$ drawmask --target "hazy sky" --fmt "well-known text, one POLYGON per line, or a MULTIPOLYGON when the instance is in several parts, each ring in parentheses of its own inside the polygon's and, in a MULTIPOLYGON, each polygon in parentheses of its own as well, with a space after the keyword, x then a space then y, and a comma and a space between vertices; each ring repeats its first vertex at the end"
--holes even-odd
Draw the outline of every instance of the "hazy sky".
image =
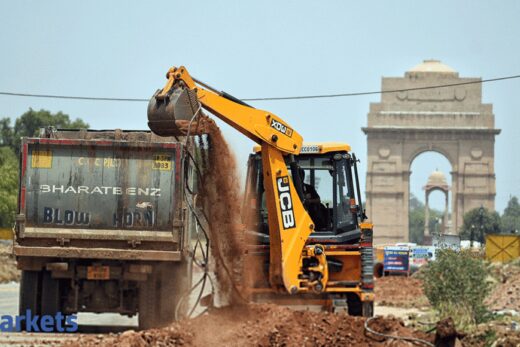
MULTIPOLYGON (((288 1, 0 1, 0 91, 95 96, 148 98, 158 88, 163 86, 165 73, 171 65, 187 65, 192 75, 240 98, 368 91, 380 90, 382 76, 403 76, 404 72, 425 59, 439 59, 459 72, 461 77, 490 78, 520 74, 520 20, 520 2, 512 1, 288 1)), ((255 102, 253 106, 271 111, 285 119, 309 141, 348 141, 362 159, 366 157, 366 138, 360 129, 365 125, 370 102, 378 102, 381 96, 369 96, 312 100, 255 102)), ((517 150, 520 146, 520 121, 517 116, 520 105, 520 79, 483 84, 483 102, 493 103, 497 127, 503 130, 496 140, 495 165, 497 180, 497 210, 503 210, 511 193, 520 197, 520 164, 517 150)), ((146 129, 146 103, 72 101, 0 96, 0 117, 17 117, 29 108, 59 111, 84 119, 95 129, 146 129)), ((424 154, 413 162, 411 190, 423 199, 422 187, 429 173, 437 168, 447 173, 451 170, 446 159, 436 154, 424 154)), ((222 126, 226 136, 236 150, 239 166, 243 171, 252 143, 231 128, 222 126)), ((441 208, 442 197, 436 193, 433 206, 441 208)))

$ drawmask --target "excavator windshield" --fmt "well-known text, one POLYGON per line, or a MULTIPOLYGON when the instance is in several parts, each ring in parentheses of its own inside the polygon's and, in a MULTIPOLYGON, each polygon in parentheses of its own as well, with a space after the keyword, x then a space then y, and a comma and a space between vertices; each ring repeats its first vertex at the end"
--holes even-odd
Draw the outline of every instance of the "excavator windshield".
MULTIPOLYGON (((299 169, 299 175, 302 180, 303 200, 304 205, 315 225, 315 230, 311 237, 322 240, 329 240, 340 239, 344 243, 350 234, 355 234, 358 229, 358 215, 352 206, 356 200, 354 186, 355 181, 352 172, 352 160, 349 154, 344 152, 335 152, 319 154, 302 154, 295 156, 299 169)), ((259 154, 255 154, 250 157, 247 182, 250 201, 249 206, 255 209, 257 218, 250 218, 253 229, 257 229, 260 233, 268 235, 267 209, 265 203, 262 173, 262 165, 259 154)))

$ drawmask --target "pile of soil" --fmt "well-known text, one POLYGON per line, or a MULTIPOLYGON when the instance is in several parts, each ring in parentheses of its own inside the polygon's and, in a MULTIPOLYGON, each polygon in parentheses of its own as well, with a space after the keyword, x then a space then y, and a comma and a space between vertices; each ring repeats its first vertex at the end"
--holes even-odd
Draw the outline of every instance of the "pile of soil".
POLYGON ((376 303, 380 305, 389 306, 398 306, 404 308, 409 308, 413 307, 420 308, 428 305, 428 301, 423 292, 421 279, 403 276, 386 276, 376 279, 375 287, 376 303))
MULTIPOLYGON (((295 311, 288 308, 269 304, 248 304, 210 310, 209 313, 194 319, 181 321, 166 328, 138 332, 128 331, 118 335, 102 336, 83 336, 64 344, 69 347, 82 346, 124 346, 128 347, 167 346, 294 346, 412 346, 406 342, 374 336, 364 331, 365 318, 322 312, 295 311)), ((432 342, 433 336, 407 328, 401 320, 391 317, 385 318, 379 317, 370 322, 370 328, 378 332, 391 335, 420 338, 432 342)))
POLYGON ((16 262, 12 253, 12 243, 10 242, 8 243, 0 242, 0 283, 19 282, 20 278, 20 272, 16 266, 16 262))
POLYGON ((514 262, 515 263, 503 264, 497 264, 492 271, 498 283, 494 287, 490 295, 486 300, 486 304, 490 310, 496 311, 505 310, 514 310, 520 313, 520 263, 514 262))
POLYGON ((471 332, 461 340, 463 347, 481 347, 494 346, 513 347, 520 346, 520 331, 512 329, 513 324, 519 325, 508 319, 500 321, 494 321, 480 324, 475 331, 471 332))

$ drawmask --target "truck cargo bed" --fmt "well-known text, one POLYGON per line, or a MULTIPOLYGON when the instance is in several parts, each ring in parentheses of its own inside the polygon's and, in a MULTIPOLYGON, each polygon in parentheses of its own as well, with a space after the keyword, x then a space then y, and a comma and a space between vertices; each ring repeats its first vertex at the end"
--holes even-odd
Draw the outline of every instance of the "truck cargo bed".
POLYGON ((21 150, 19 211, 14 251, 17 256, 69 257, 88 258, 158 260, 180 260, 183 225, 181 180, 183 174, 181 156, 182 144, 171 138, 160 138, 146 132, 96 131, 57 131, 47 137, 23 139, 21 150))

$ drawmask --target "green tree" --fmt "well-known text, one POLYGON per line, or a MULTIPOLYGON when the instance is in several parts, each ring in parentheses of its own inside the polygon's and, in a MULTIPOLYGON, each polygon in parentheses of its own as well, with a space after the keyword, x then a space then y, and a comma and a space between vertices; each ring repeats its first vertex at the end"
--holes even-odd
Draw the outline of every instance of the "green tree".
POLYGON ((508 205, 505 209, 503 214, 501 218, 501 228, 504 233, 508 233, 520 229, 520 205, 517 197, 514 196, 509 199, 508 205))
POLYGON ((19 151, 20 141, 21 137, 37 136, 40 128, 50 126, 58 128, 69 129, 81 128, 85 129, 90 126, 81 119, 70 120, 70 116, 61 112, 53 113, 43 109, 36 111, 31 108, 15 121, 14 127, 11 127, 9 118, 4 118, 0 120, 0 132, 2 145, 7 145, 17 152, 19 151))
POLYGON ((436 253, 436 260, 429 263, 421 271, 424 293, 435 310, 440 314, 441 318, 452 317, 459 328, 464 329, 482 322, 486 316, 487 310, 483 303, 491 288, 487 279, 489 272, 482 259, 473 256, 470 251, 457 252, 450 249, 438 249, 436 253))
POLYGON ((0 147, 0 227, 4 228, 8 228, 13 226, 16 209, 18 182, 18 161, 14 152, 8 147, 0 147))
POLYGON ((13 142, 14 137, 13 130, 11 126, 11 122, 10 118, 2 118, 4 119, 0 119, 0 145, 3 146, 7 146, 12 147, 13 145, 12 140, 13 142))
POLYGON ((470 240, 472 231, 473 231, 473 236, 475 241, 484 242, 486 234, 491 234, 500 233, 500 215, 495 211, 490 211, 485 208, 476 208, 469 211, 464 215, 464 219, 460 234, 462 239, 470 240))

